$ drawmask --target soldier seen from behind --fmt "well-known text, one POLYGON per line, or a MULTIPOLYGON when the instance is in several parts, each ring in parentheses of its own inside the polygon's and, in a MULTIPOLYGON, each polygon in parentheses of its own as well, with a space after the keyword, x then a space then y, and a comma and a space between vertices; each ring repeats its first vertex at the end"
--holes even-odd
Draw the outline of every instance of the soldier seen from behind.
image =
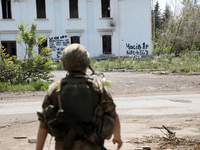
POLYGON ((85 47, 79 44, 72 44, 65 48, 60 59, 61 59, 64 70, 68 71, 67 76, 60 80, 51 84, 46 92, 42 106, 43 111, 38 113, 40 124, 37 137, 37 141, 36 150, 42 150, 48 133, 55 137, 55 150, 107 150, 104 146, 104 139, 110 139, 113 134, 113 144, 117 143, 117 149, 121 149, 122 143, 119 118, 116 112, 116 107, 111 96, 104 86, 100 81, 96 79, 86 75, 87 67, 90 67, 90 56, 85 47))

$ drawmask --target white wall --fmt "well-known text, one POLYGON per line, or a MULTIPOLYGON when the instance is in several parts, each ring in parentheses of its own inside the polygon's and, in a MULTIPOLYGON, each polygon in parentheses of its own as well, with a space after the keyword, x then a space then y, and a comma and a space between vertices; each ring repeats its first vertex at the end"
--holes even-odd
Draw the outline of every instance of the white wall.
MULTIPOLYGON (((93 58, 102 55, 102 35, 112 35, 112 52, 113 56, 124 56, 136 54, 139 55, 143 52, 149 55, 152 53, 151 28, 151 0, 111 0, 111 18, 109 19, 101 18, 101 0, 79 0, 79 19, 69 19, 69 4, 68 0, 46 0, 46 19, 36 19, 36 4, 35 0, 12 0, 12 15, 13 19, 2 19, 2 7, 0 7, 0 41, 7 40, 14 40, 18 30, 16 25, 22 21, 25 23, 31 24, 33 22, 37 24, 37 29, 39 33, 48 37, 61 36, 61 35, 76 36, 74 35, 80 36, 80 40, 81 44, 85 45, 93 58), (137 47, 141 44, 141 48, 137 47), (128 50, 129 54, 126 54, 128 50)), ((17 54, 22 58, 24 54, 24 48, 17 44, 17 54)), ((56 57, 55 53, 52 57, 56 57)))
POLYGON ((127 50, 130 50, 137 51, 144 50, 146 54, 148 50, 148 54, 151 54, 152 52, 151 32, 151 1, 149 0, 125 0, 120 2, 120 47, 120 51, 121 55, 125 55, 127 50), (135 47, 135 49, 132 49, 127 47, 128 43, 133 48, 135 47), (138 46, 141 45, 141 50, 140 48, 136 49, 136 45, 137 46, 138 46), (143 43, 145 43, 145 47, 143 50, 143 43), (127 3, 124 2, 126 1, 127 3))

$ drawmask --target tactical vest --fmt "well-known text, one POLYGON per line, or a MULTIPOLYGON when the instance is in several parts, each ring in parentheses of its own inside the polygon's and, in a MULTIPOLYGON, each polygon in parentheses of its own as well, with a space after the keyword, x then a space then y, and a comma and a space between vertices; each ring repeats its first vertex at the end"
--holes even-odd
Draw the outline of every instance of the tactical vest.
POLYGON ((63 78, 61 82, 60 97, 62 105, 63 108, 62 108, 69 117, 76 122, 88 122, 86 123, 92 122, 93 117, 95 109, 97 106, 99 102, 99 96, 94 90, 93 86, 92 79, 88 78, 78 77, 75 76, 75 78, 63 78))

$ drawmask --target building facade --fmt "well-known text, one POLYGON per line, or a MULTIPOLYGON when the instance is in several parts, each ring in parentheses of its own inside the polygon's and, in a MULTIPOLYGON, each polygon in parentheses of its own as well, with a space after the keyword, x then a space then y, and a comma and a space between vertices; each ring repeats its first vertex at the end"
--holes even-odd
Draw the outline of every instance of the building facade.
POLYGON ((16 38, 18 31, 17 24, 20 24, 22 20, 24 23, 29 25, 33 22, 37 24, 37 32, 47 36, 47 44, 53 51, 52 59, 58 59, 60 56, 64 47, 72 43, 80 43, 86 46, 92 57, 102 57, 125 56, 137 57, 151 55, 152 51, 151 15, 151 0, 0 0, 0 44, 7 48, 7 52, 11 55, 16 55, 22 58, 25 54, 25 50, 24 46, 17 43, 16 38))

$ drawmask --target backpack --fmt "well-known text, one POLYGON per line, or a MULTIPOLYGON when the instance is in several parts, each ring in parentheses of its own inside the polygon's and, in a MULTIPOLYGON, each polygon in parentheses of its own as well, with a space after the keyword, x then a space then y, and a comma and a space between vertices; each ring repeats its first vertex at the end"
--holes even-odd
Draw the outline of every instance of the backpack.
POLYGON ((62 108, 69 117, 76 122, 91 123, 92 121, 94 112, 99 102, 99 96, 94 90, 92 80, 89 78, 82 78, 77 77, 75 78, 63 78, 61 82, 60 97, 62 105, 63 108, 62 108))
MULTIPOLYGON (((110 139, 112 135, 114 127, 114 119, 104 112, 102 107, 99 105, 99 101, 100 97, 95 91, 93 87, 93 79, 91 78, 75 77, 77 78, 63 78, 62 80, 58 81, 57 89, 58 99, 58 105, 59 109, 58 112, 51 104, 47 110, 48 110, 52 112, 49 120, 47 120, 48 125, 49 133, 54 136, 65 136, 73 125, 73 123, 78 124, 82 124, 84 129, 83 129, 85 131, 81 131, 82 129, 78 128, 79 132, 92 132, 96 133, 99 138, 104 139, 110 139), (70 118, 70 123, 66 123, 66 119, 65 121, 60 121, 63 117, 59 117, 59 121, 57 115, 59 111, 64 111, 66 115, 70 118)), ((46 113, 49 114, 49 112, 46 113)))

